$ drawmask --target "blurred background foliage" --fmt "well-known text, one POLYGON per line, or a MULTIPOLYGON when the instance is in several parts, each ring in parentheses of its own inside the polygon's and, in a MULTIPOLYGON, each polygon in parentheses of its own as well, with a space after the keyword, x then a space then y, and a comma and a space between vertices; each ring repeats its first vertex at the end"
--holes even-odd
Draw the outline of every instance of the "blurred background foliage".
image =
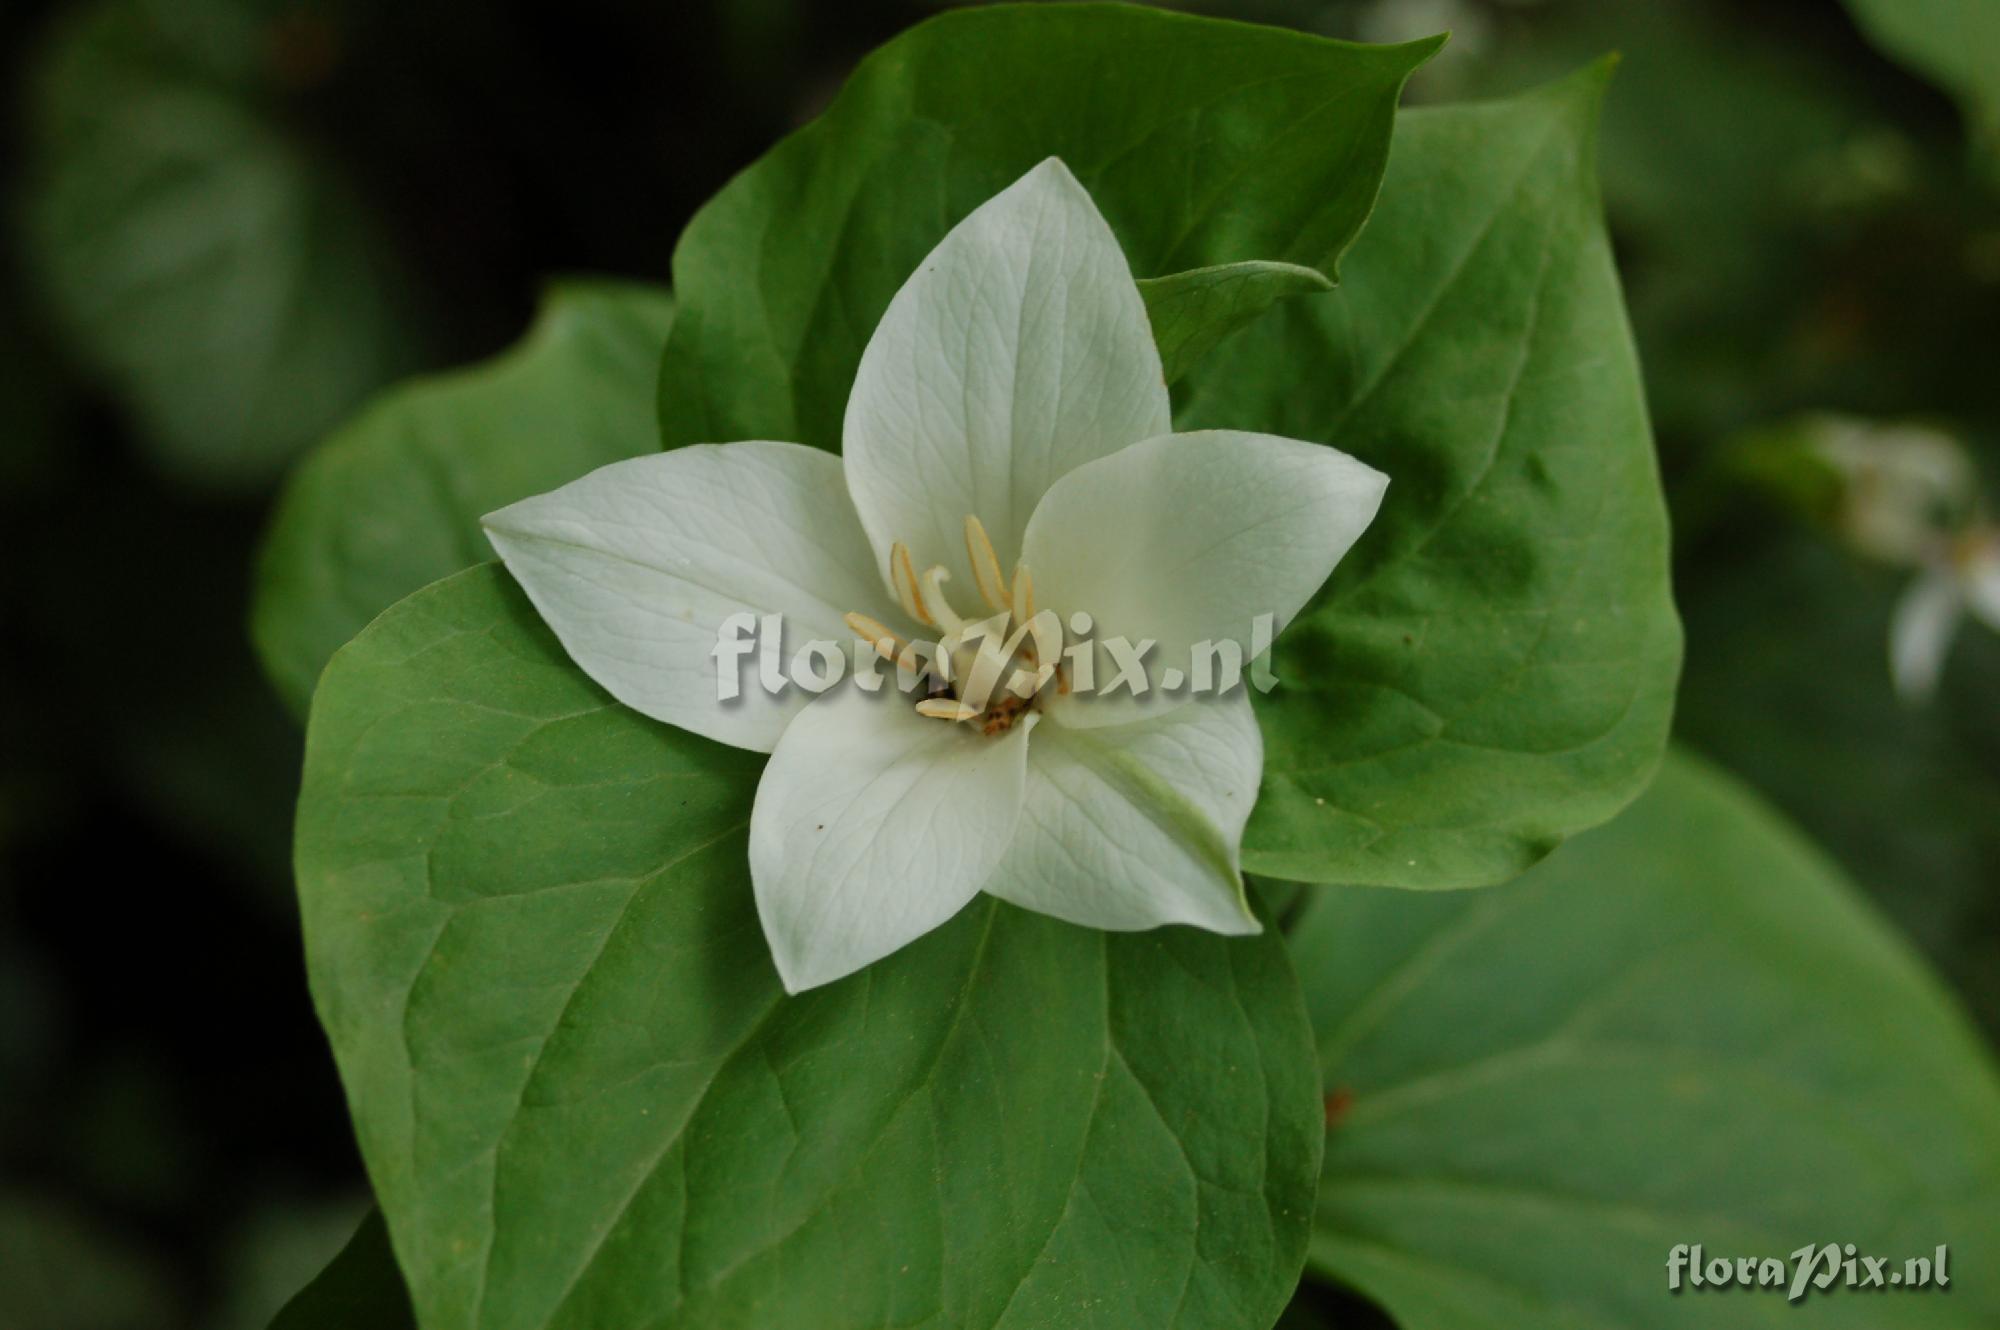
MULTIPOLYGON (((406 374, 488 357, 519 336, 552 274, 664 278, 678 230, 725 178, 822 106, 859 54, 936 7, 916 2, 582 0, 563 7, 350 0, 17 0, 0 12, 8 104, 0 299, 0 515, 10 555, 0 577, 0 1326, 257 1327, 344 1242, 366 1200, 336 1081, 305 993, 287 866, 300 733, 254 665, 243 624, 256 540, 286 466, 376 390, 406 374)), ((1677 588, 1690 636, 1680 735, 1759 786, 1832 851, 1954 982, 1990 1032, 2000 1024, 2000 635, 1967 627, 1926 704, 1900 701, 1889 680, 1887 626, 1914 569, 1856 536, 1854 474, 1825 466, 1806 413, 1924 423, 1970 461, 1969 520, 1986 520, 2000 468, 2000 172, 1991 163, 2000 11, 1957 0, 1668 0, 1219 0, 1185 8, 1374 41, 1454 31, 1411 91, 1417 101, 1513 91, 1614 48, 1625 54, 1603 126, 1602 178, 1648 378, 1678 537, 1677 588), (1773 467, 1773 430, 1801 441, 1773 467)))

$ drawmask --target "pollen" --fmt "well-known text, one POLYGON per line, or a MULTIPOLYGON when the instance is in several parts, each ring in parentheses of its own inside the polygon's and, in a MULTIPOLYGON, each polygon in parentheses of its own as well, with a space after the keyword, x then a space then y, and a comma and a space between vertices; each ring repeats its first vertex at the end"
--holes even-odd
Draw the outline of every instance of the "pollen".
POLYGON ((1024 698, 1009 694, 996 702, 984 711, 966 719, 977 724, 982 734, 991 737, 1006 733, 1025 715, 1034 708, 1034 698, 1024 698))

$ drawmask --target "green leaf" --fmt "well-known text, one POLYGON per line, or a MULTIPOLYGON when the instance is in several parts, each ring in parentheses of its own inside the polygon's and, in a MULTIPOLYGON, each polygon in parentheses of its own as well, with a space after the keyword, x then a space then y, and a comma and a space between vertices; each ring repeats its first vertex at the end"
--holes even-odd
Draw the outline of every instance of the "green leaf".
POLYGON ((1161 354, 1167 383, 1176 382, 1202 357, 1233 332, 1252 321, 1281 298, 1332 290, 1334 283, 1318 270, 1300 265, 1262 261, 1248 261, 1202 268, 1138 282, 1161 354))
MULTIPOLYGON (((1930 343, 1907 326, 1831 346, 1815 310, 1833 271, 1843 286, 1890 284, 1893 308, 1946 303, 1883 270, 1884 253, 1911 248, 1901 235, 1856 237, 1851 221, 1861 211, 1872 217, 1909 187, 1910 145, 1883 124, 1898 88, 1857 76, 1847 52, 1800 39, 1801 25, 1746 23, 1739 6, 1610 0, 1546 11, 1547 22, 1507 26, 1477 60, 1459 64, 1475 96, 1508 93, 1547 81, 1611 50, 1626 52, 1603 112, 1599 155, 1606 208, 1620 247, 1619 271, 1644 355, 1650 412, 1663 440, 1714 437, 1759 416, 1807 402, 1868 402, 1878 391, 1909 401, 1927 400, 1925 390, 1900 382, 1889 390, 1857 385, 1855 371, 1865 366, 1868 384, 1893 371, 1884 343, 1930 343)), ((1942 283, 1963 287, 1963 279, 1932 264, 1942 283)), ((1847 297, 1874 305, 1865 290, 1847 297)))
POLYGON ((24 191, 32 265, 74 349, 120 393, 167 468, 207 486, 256 484, 270 479, 289 456, 337 422, 368 392, 411 364, 412 341, 400 300, 406 285, 383 250, 372 219, 332 168, 273 118, 276 39, 243 4, 113 0, 80 11, 59 28, 34 73, 30 179, 24 191))
POLYGON ((1276 691, 1257 697, 1267 746, 1266 780, 1245 838, 1245 869, 1288 879, 1413 887, 1480 886, 1513 877, 1573 833, 1608 819, 1643 787, 1663 752, 1681 649, 1668 581, 1667 528, 1638 372, 1597 201, 1592 163, 1595 117, 1609 67, 1600 66, 1515 100, 1405 113, 1374 218, 1348 258, 1336 298, 1288 302, 1220 347, 1188 378, 1179 427, 1246 426, 1337 445, 1385 471, 1391 482, 1380 516, 1309 608, 1278 641, 1276 691))
POLYGON ((526 339, 491 362, 395 387, 315 450, 292 478, 278 507, 262 553, 251 628, 267 672, 301 714, 327 658, 380 611, 431 581, 495 557, 477 520, 487 512, 566 483, 599 466, 655 449, 652 388, 673 308, 665 291, 636 283, 582 282, 554 286, 526 339))
POLYGON ((504 571, 486 565, 430 586, 386 612, 332 659, 314 699, 296 847, 311 986, 339 1064, 365 1158, 425 1329, 632 1325, 872 1327, 1267 1327, 1280 1313, 1303 1259, 1322 1126, 1306 1016, 1277 935, 1228 940, 1187 929, 1107 936, 981 899, 943 929, 851 979, 787 1000, 770 965, 746 872, 746 824, 761 757, 706 742, 619 708, 575 670, 504 571))
POLYGON ((1863 31, 1892 58, 1952 93, 1959 101, 1980 150, 1990 154, 2000 149, 2000 7, 1987 0, 1847 0, 1847 7, 1863 31))
POLYGON ((838 449, 842 414, 862 348, 893 294, 953 223, 1047 156, 1059 156, 1092 193, 1141 277, 1246 260, 1282 260, 1331 273, 1374 201, 1400 86, 1439 42, 1376 48, 1120 5, 991 7, 944 14, 898 37, 864 61, 828 112, 739 175, 691 221, 674 254, 674 286, 681 305, 659 381, 661 421, 666 445, 765 437, 838 449))
POLYGON ((273 1321, 270 1330, 416 1330, 416 1323, 379 1209, 369 1213, 348 1243, 316 1278, 288 1302, 273 1321))
POLYGON ((1313 1268, 1373 1296, 1410 1330, 1772 1325, 1799 1315, 1811 1326, 1990 1326, 2000 1313, 2000 1077, 1953 1002, 1824 859, 1731 779, 1679 757, 1630 811, 1516 882, 1477 895, 1320 891, 1291 936, 1314 1017, 1333 1115, 1313 1247, 1313 1268), (1665 1263, 1675 1245, 1701 1243, 1709 1257, 1775 1256, 1833 1241, 1896 1262, 1950 1244, 1951 1290, 1815 1293, 1802 1314, 1774 1290, 1667 1292, 1665 1263))

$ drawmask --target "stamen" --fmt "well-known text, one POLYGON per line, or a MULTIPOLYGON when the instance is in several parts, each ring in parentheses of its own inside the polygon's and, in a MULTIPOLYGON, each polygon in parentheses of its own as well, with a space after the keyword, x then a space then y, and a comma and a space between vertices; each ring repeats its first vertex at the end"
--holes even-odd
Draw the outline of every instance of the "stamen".
POLYGON ((978 590, 988 607, 996 611, 1012 608, 1007 599, 1006 581, 995 550, 982 523, 976 515, 967 514, 965 528, 968 555, 978 590))
MULTIPOLYGON (((975 513, 963 521, 968 559, 980 597, 999 618, 981 623, 968 622, 951 605, 942 586, 952 575, 944 565, 933 565, 919 576, 907 544, 894 542, 890 552, 890 578, 898 603, 911 618, 941 632, 936 642, 922 645, 932 655, 923 663, 932 694, 914 705, 919 715, 954 722, 975 722, 987 737, 1008 732, 1025 716, 1032 717, 1039 691, 1053 681, 1057 693, 1069 693, 1072 683, 1059 661, 1039 662, 1039 642, 1028 629, 1036 614, 1033 578, 1028 567, 1016 563, 1010 585, 986 528, 975 513), (997 621, 1004 641, 1006 626, 1014 624, 1027 640, 1014 639, 1032 678, 1017 673, 1006 681, 1005 694, 986 706, 992 679, 981 685, 979 671, 987 668, 984 643, 974 657, 969 635, 997 621), (954 687, 954 675, 966 674, 968 685, 954 687), (957 694, 976 697, 969 702, 957 694)), ((843 618, 849 628, 902 670, 916 671, 919 648, 870 615, 852 612, 843 618)))
POLYGON ((861 613, 855 612, 844 615, 844 622, 860 638, 868 641, 877 653, 885 660, 893 662, 909 644, 897 634, 879 621, 861 613))
POLYGON ((923 600, 920 586, 908 548, 901 542, 894 542, 891 553, 891 573, 893 586, 901 606, 912 618, 931 626, 938 626, 928 612, 923 600))
POLYGON ((1019 621, 1025 623, 1035 617, 1032 574, 1025 564, 1016 564, 1012 594, 1012 608, 1019 621))
POLYGON ((948 698, 939 697, 922 700, 916 704, 915 709, 922 716, 956 722, 970 721, 978 717, 982 712, 971 705, 948 698))
POLYGON ((934 565, 923 574, 919 585, 926 598, 920 601, 933 617, 927 621, 943 627, 948 634, 958 634, 966 627, 965 622, 950 606, 943 593, 941 584, 950 579, 950 573, 941 565, 934 565))

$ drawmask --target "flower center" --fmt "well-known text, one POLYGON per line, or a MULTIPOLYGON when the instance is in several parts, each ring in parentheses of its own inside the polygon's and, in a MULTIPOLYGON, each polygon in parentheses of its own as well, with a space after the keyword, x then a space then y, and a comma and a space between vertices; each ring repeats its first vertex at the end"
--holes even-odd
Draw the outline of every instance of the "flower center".
POLYGON ((2000 526, 1977 525, 1959 534, 1948 545, 1947 556, 1954 569, 1961 574, 1968 574, 1989 560, 2000 560, 2000 526))
MULTIPOLYGON (((943 565, 933 565, 919 575, 907 545, 896 541, 891 548, 891 582, 901 608, 914 620, 939 631, 930 672, 932 694, 915 704, 920 715, 973 725, 988 737, 1005 733, 1037 707, 1042 689, 1053 678, 1061 685, 1057 661, 1061 646, 1059 625, 1053 641, 1046 640, 1048 626, 1037 621, 1032 574, 1018 561, 1010 577, 1005 576, 989 535, 975 514, 965 517, 966 547, 978 594, 991 613, 970 619, 955 610, 942 588, 951 575, 943 565)), ((901 669, 913 669, 920 652, 878 620, 859 612, 844 616, 850 628, 901 669)))

